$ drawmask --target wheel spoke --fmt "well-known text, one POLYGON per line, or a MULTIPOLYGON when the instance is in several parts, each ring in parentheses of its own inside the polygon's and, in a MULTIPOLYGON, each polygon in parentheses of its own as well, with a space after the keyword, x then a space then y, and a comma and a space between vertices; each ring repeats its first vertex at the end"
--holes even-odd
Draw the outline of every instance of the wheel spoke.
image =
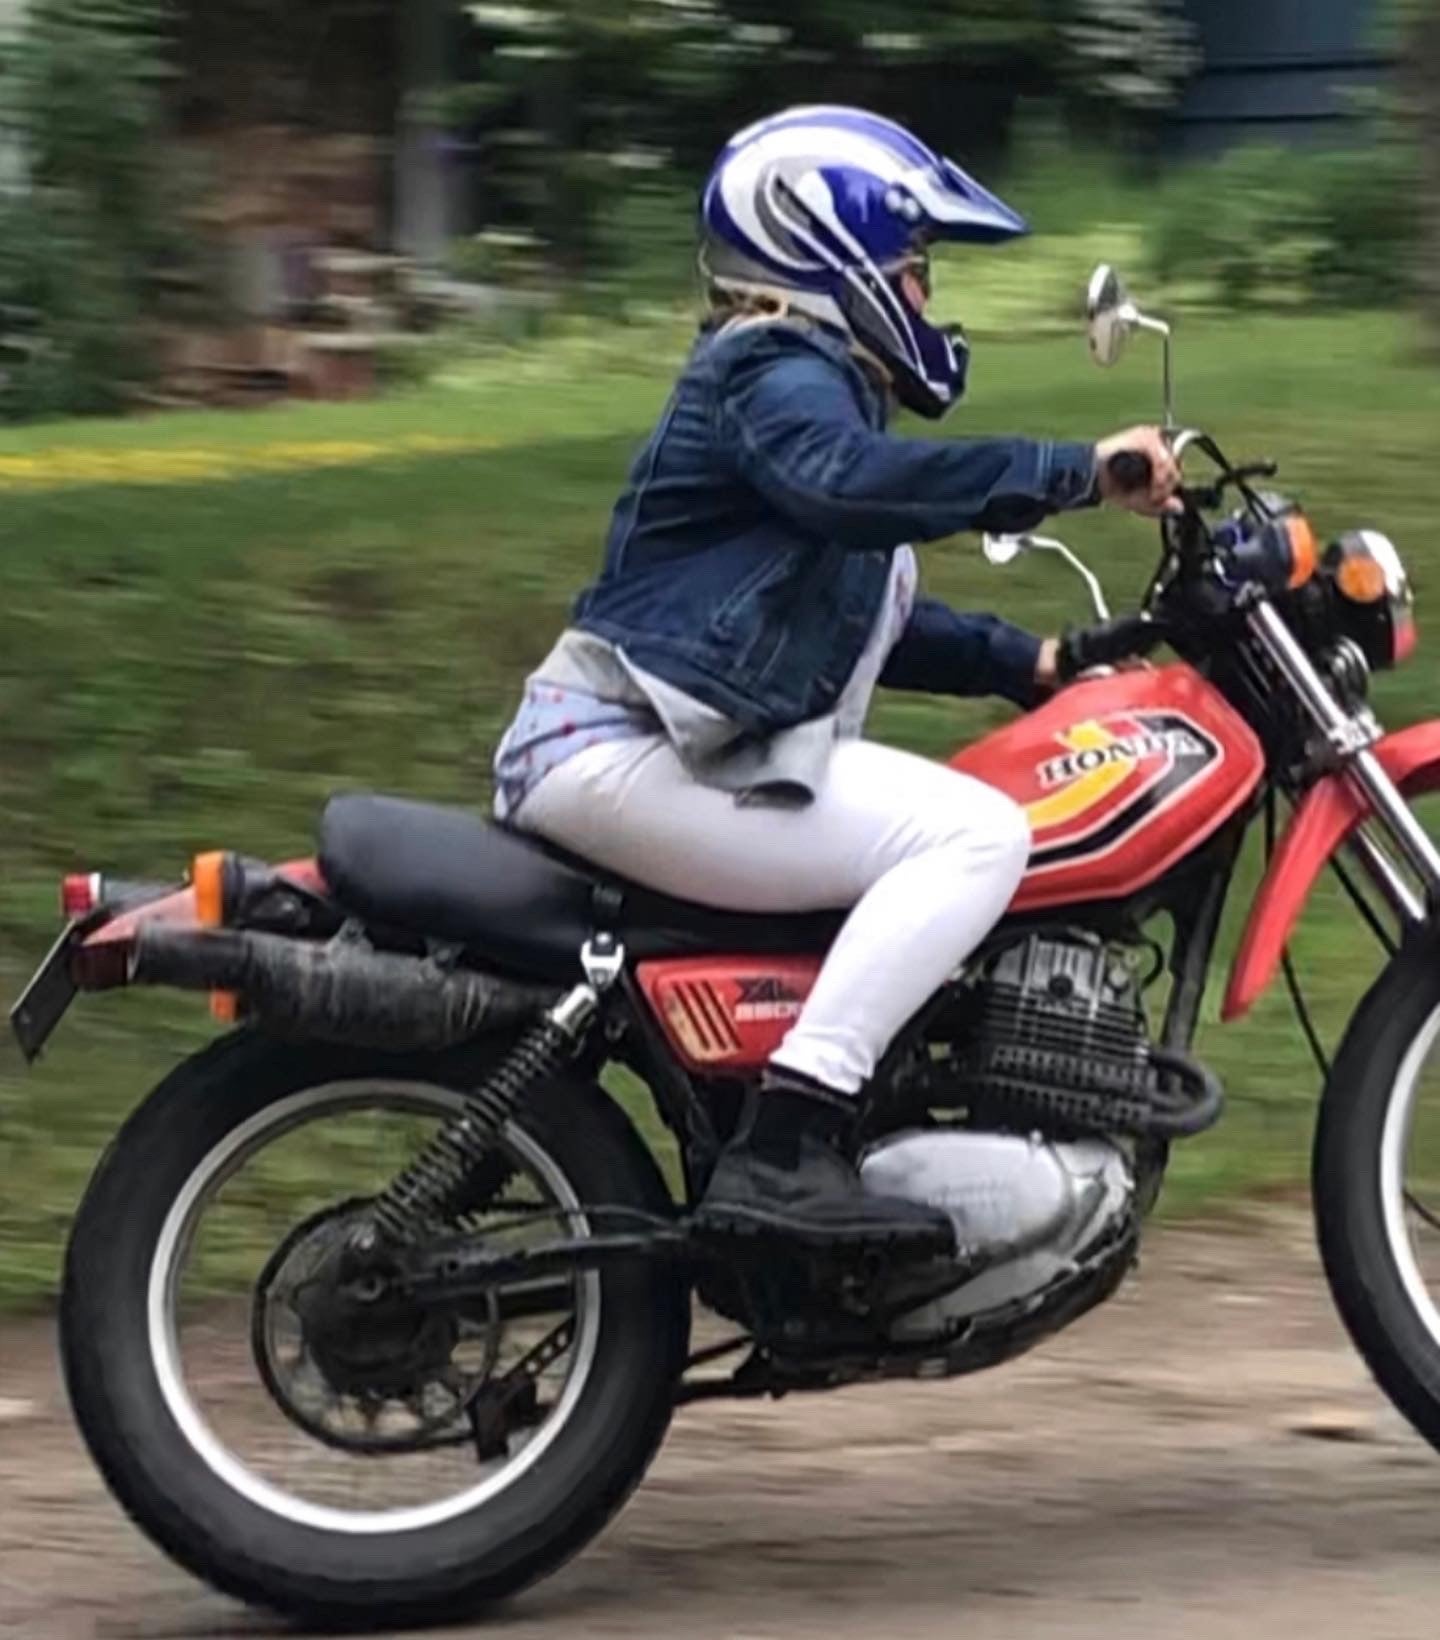
MULTIPOLYGON (((347 1237, 371 1199, 376 1156, 409 1149, 410 1127, 447 1120, 464 1098, 461 1091, 429 1083, 354 1080, 316 1085, 287 1095, 206 1154, 192 1195, 161 1227, 155 1263, 165 1269, 167 1324, 154 1332, 155 1361, 167 1403, 189 1422, 187 1437, 206 1466, 259 1506, 291 1521, 335 1532, 370 1531, 388 1520, 405 1531, 453 1520, 514 1484, 549 1448, 576 1406, 592 1364, 598 1316, 598 1277, 535 1276, 442 1313, 406 1305, 403 1294, 386 1290, 368 1305, 347 1237), (242 1327, 255 1374, 237 1373, 235 1356, 242 1327), (192 1320, 181 1309, 191 1282, 197 1299, 192 1320), (237 1284, 247 1293, 244 1311, 230 1293, 237 1284)), ((582 1214, 579 1198, 555 1157, 522 1127, 515 1128, 473 1174, 453 1234, 521 1248, 582 1214)))
POLYGON ((1412 1192, 1407 1190, 1404 1197, 1406 1205, 1426 1224, 1435 1231, 1440 1231, 1440 1216, 1427 1206, 1412 1192))

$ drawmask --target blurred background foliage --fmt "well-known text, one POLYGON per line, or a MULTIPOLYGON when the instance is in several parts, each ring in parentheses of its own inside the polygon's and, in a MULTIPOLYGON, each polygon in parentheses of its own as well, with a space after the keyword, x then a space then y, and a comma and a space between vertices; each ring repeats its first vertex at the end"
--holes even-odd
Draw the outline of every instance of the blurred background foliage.
POLYGON ((167 62, 169 16, 162 0, 36 0, 24 26, 6 44, 0 87, 0 116, 15 174, 0 205, 0 306, 7 321, 0 380, 0 414, 15 417, 117 410, 151 368, 143 325, 161 303, 160 276, 166 267, 196 253, 177 195, 179 173, 166 156, 163 93, 171 72, 167 62))
POLYGON ((443 272, 531 302, 495 302, 486 313, 501 341, 535 332, 536 313, 580 309, 615 318, 686 299, 691 280, 694 192, 721 140, 755 115, 799 98, 859 102, 906 119, 1011 193, 1045 236, 1114 227, 1141 232, 1143 262, 1165 300, 1233 306, 1383 306, 1419 298, 1440 311, 1440 46, 1440 9, 1417 0, 1375 0, 1374 44, 1401 65, 1331 147, 1241 146, 1213 158, 1177 162, 1168 115, 1203 63, 1198 34, 1179 0, 897 0, 798 0, 780 16, 757 0, 499 0, 447 5, 443 41, 447 73, 415 77, 396 67, 408 9, 380 0, 332 0, 311 9, 268 0, 204 7, 187 0, 31 0, 4 46, 0 115, 14 176, 0 203, 0 414, 16 418, 119 409, 155 376, 165 325, 221 310, 215 252, 195 210, 206 184, 191 136, 221 109, 243 107, 250 122, 314 129, 413 130, 458 158, 452 214, 473 227, 451 243, 443 272))
MULTIPOLYGON (((407 74, 402 51, 408 9, 383 0, 329 0, 311 9, 265 0, 206 7, 189 0, 31 0, 4 45, 0 114, 12 177, 0 200, 0 417, 112 411, 138 399, 157 376, 166 327, 224 312, 216 242, 197 210, 208 184, 196 135, 238 108, 253 125, 315 130, 414 131, 455 161, 450 214, 466 225, 442 259, 445 275, 501 294, 477 329, 504 343, 567 310, 621 318, 685 300, 691 287, 694 193, 720 141, 753 116, 799 98, 859 102, 906 119, 1012 195, 1046 237, 1112 228, 1140 235, 1142 262, 1164 300, 1232 307, 1384 306, 1418 299, 1440 313, 1440 9, 1416 0, 1375 0, 1371 33, 1400 66, 1328 147, 1240 146, 1210 158, 1177 160, 1169 114, 1205 62, 1182 0, 892 0, 798 0, 781 14, 755 0, 493 0, 444 6, 444 75, 407 74)), ((1031 296, 1041 324, 1061 316, 1031 296)))
MULTIPOLYGON (((404 84, 393 67, 406 7, 381 1, 35 0, 4 46, 0 212, 0 416, 28 424, 0 432, 0 994, 12 996, 54 932, 54 882, 63 870, 175 873, 197 848, 226 845, 273 857, 305 852, 318 805, 336 787, 382 787, 483 806, 490 750, 526 669, 544 652, 588 573, 625 463, 660 405, 694 323, 693 226, 696 188, 720 140, 747 120, 793 100, 855 100, 899 116, 973 166, 1032 219, 1036 235, 1000 252, 946 252, 937 301, 977 337, 973 399, 945 432, 1091 436, 1152 414, 1157 396, 1144 359, 1106 377, 1086 370, 1076 311, 1087 271, 1100 258, 1120 263, 1147 301, 1180 314, 1180 411, 1246 454, 1276 455, 1328 534, 1363 520, 1397 535, 1425 599, 1438 595, 1440 377, 1420 342, 1440 343, 1440 7, 1404 0, 1375 7, 1376 49, 1397 62, 1334 142, 1177 156, 1168 112, 1203 65, 1185 7, 1159 0, 798 0, 782 17, 756 0, 565 0, 449 6, 445 83, 404 84), (227 298, 205 209, 215 180, 187 140, 239 105, 253 124, 311 131, 415 132, 465 159, 466 223, 430 272, 472 295, 431 332, 384 356, 384 395, 361 403, 102 419, 144 397, 168 329, 224 319, 227 298)), ((0 1303, 48 1293, 68 1215, 105 1136, 158 1076, 211 1029, 192 1002, 117 996, 78 1009, 40 1071, 25 1077, 0 1045, 0 1303)), ((1316 1077, 1276 995, 1251 1022, 1202 1041, 1236 1096, 1227 1123, 1177 1154, 1172 1206, 1302 1181, 1316 1077)), ((1048 629, 1083 612, 1072 581, 1029 561, 1001 580, 963 543, 929 553, 926 572, 940 594, 1048 629)), ((1331 1039, 1375 963, 1345 907, 1323 895, 1298 948, 1331 1039)), ((880 737, 936 756, 1006 718, 1001 706, 895 698, 877 713, 880 737)), ((1154 558, 1151 532, 1130 521, 1086 515, 1064 530, 1102 570, 1117 607, 1139 592, 1154 558)), ((1435 661, 1422 651, 1382 688, 1381 710, 1398 723, 1434 710, 1435 661)))

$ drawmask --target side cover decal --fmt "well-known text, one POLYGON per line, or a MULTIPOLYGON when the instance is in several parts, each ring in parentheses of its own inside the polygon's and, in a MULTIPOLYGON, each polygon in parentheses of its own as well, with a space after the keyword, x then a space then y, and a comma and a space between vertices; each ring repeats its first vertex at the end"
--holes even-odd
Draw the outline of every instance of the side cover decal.
POLYGON ((719 955, 640 962, 636 975, 644 994, 681 1061, 691 1070, 711 1075, 758 1069, 779 1046, 801 1010, 820 968, 820 957, 719 955))

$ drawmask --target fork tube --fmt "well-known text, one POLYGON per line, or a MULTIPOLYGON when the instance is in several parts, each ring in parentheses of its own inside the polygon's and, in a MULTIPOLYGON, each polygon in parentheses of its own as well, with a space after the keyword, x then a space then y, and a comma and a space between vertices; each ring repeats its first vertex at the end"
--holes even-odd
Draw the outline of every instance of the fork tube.
POLYGON ((1338 759, 1342 769, 1390 831, 1405 860, 1419 878, 1430 900, 1440 900, 1440 854, 1371 750, 1374 738, 1357 719, 1340 707, 1305 651, 1273 606, 1267 601, 1256 604, 1247 617, 1250 629, 1299 698, 1338 759))
POLYGON ((1440 853, 1372 751, 1366 748, 1357 754, 1349 772, 1356 783, 1370 800, 1376 812, 1389 828, 1406 859, 1421 881, 1431 899, 1440 898, 1440 853))
POLYGON ((1404 928, 1417 928, 1426 921, 1426 906, 1401 875, 1394 862, 1376 842, 1362 830, 1357 830, 1349 840, 1347 847, 1404 928))

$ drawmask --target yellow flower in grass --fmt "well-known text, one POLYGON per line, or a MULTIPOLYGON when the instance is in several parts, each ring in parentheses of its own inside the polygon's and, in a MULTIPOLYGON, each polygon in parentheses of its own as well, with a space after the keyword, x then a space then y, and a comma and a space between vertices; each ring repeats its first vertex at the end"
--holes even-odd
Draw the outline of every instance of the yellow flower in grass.
POLYGON ((290 440, 224 448, 199 446, 162 448, 94 449, 59 447, 26 455, 0 455, 0 490, 49 490, 88 486, 131 485, 169 485, 226 481, 255 475, 362 466, 414 457, 475 452, 500 448, 502 439, 418 433, 387 440, 290 440))

